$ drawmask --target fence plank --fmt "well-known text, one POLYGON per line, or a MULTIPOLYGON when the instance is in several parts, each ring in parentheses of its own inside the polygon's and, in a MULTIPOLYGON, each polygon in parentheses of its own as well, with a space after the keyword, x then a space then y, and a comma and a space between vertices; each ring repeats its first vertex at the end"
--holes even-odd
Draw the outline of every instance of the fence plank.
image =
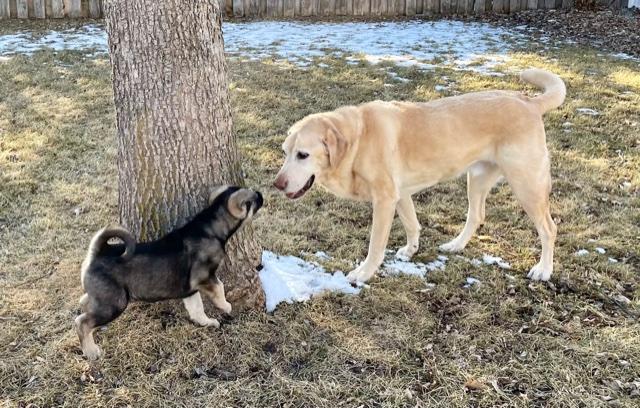
POLYGON ((46 18, 46 15, 45 0, 33 0, 33 12, 32 16, 37 19, 42 19, 46 18))
POLYGON ((29 18, 29 9, 27 5, 27 0, 17 0, 16 3, 16 16, 19 18, 29 18))
POLYGON ((440 12, 441 5, 440 4, 440 0, 425 0, 425 12, 431 14, 439 14, 440 12))
POLYGON ((66 16, 73 18, 77 18, 81 16, 81 0, 64 0, 64 12, 66 16))
POLYGON ((244 16, 244 7, 243 0, 233 0, 233 15, 236 17, 240 17, 244 16))
POLYGON ((369 15, 370 9, 370 0, 353 0, 353 15, 360 16, 362 16, 369 15))
POLYGON ((461 11, 459 6, 459 13, 463 14, 464 15, 469 15, 473 14, 474 2, 474 0, 466 0, 466 3, 461 11))
POLYGON ((510 0, 509 5, 509 12, 511 13, 519 11, 520 7, 520 0, 510 0))
POLYGON ((449 15, 452 15, 456 14, 457 10, 457 6, 458 0, 449 0, 449 15))
POLYGON ((291 17, 295 16, 296 4, 296 0, 284 0, 283 3, 283 16, 287 17, 291 17))
POLYGON ((53 18, 63 18, 64 16, 64 7, 63 0, 51 0, 51 13, 50 17, 53 18))
POLYGON ((416 14, 418 15, 422 15, 424 12, 424 0, 416 0, 416 14))
POLYGON ((486 11, 485 10, 486 5, 485 0, 476 0, 473 7, 474 7, 473 12, 475 14, 482 14, 486 11))
POLYGON ((271 17, 275 17, 280 15, 278 7, 278 0, 267 0, 266 5, 266 16, 271 17))
POLYGON ((553 9, 555 6, 555 0, 545 0, 545 8, 548 9, 553 9))
POLYGON ((28 18, 28 7, 27 0, 17 0, 16 5, 16 12, 17 18, 24 19, 28 18))
POLYGON ((573 8, 574 4, 574 1, 572 0, 563 0, 562 3, 562 8, 564 9, 568 9, 573 8))
POLYGON ((317 14, 317 1, 315 0, 300 0, 300 15, 303 16, 313 16, 317 14))
POLYGON ((408 16, 414 16, 416 13, 416 0, 406 0, 405 5, 405 15, 408 16))
POLYGON ((10 18, 10 7, 9 0, 0 0, 0 19, 6 19, 10 18))
MULTIPOLYGON (((89 3, 89 17, 94 18, 98 18, 102 17, 102 5, 100 0, 90 0, 89 3)), ((225 9, 225 5, 224 0, 223 0, 221 1, 220 2, 220 9, 223 16, 224 14, 225 9)))
POLYGON ((336 14, 336 0, 320 0, 319 5, 319 13, 326 16, 332 16, 336 14))

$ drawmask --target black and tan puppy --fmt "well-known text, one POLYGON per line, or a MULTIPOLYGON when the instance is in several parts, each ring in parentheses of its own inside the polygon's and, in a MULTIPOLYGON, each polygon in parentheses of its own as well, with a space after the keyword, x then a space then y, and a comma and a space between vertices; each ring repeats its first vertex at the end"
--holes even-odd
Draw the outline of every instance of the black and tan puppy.
POLYGON ((161 300, 182 298, 191 320, 200 325, 219 327, 219 323, 205 314, 200 293, 207 295, 216 307, 226 313, 231 312, 231 305, 226 301, 223 283, 216 277, 216 269, 224 261, 226 241, 263 205, 262 195, 258 192, 243 188, 223 186, 212 193, 209 206, 184 226, 153 242, 136 244, 132 235, 122 227, 107 227, 98 232, 93 238, 81 269, 81 282, 85 293, 80 300, 82 312, 74 321, 84 355, 91 360, 99 358, 101 353, 93 338, 93 330, 114 320, 125 310, 130 301, 143 301, 152 302, 161 300), (108 244, 110 238, 120 238, 125 244, 108 244))

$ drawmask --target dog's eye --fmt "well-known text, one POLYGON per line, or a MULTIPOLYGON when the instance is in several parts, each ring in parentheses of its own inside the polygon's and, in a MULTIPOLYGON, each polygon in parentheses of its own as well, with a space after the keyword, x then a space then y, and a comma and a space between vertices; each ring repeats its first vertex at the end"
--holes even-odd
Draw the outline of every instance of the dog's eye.
POLYGON ((308 153, 302 152, 298 152, 296 157, 298 158, 296 159, 302 160, 306 159, 309 155, 308 153))

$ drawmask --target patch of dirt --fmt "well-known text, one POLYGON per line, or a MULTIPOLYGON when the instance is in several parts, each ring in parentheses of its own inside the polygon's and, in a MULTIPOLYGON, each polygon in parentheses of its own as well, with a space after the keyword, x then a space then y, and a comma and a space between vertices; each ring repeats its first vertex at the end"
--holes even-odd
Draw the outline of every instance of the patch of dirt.
POLYGON ((553 40, 573 40, 579 44, 586 45, 619 53, 624 53, 636 57, 640 57, 640 12, 635 9, 621 11, 602 8, 594 11, 576 10, 534 10, 524 11, 512 14, 489 14, 473 17, 474 20, 509 27, 524 25, 536 29, 530 32, 536 37, 547 36, 553 40))

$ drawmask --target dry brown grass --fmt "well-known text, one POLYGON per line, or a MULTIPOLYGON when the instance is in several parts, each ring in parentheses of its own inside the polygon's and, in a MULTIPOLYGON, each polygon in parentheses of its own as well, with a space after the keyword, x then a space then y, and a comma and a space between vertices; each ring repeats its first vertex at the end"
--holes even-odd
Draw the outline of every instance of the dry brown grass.
MULTIPOLYGON (((486 252, 506 258, 515 268, 508 274, 492 266, 474 267, 453 258, 445 270, 428 275, 437 288, 423 294, 424 281, 409 277, 376 279, 360 296, 326 296, 307 303, 280 306, 274 314, 250 313, 226 322, 220 330, 201 329, 189 323, 179 302, 133 306, 97 337, 107 356, 94 366, 82 358, 71 324, 80 294, 78 269, 91 233, 116 218, 116 147, 108 61, 83 59, 71 52, 11 58, 0 66, 0 405, 13 406, 248 406, 332 407, 337 406, 637 406, 640 369, 640 328, 638 324, 640 248, 640 94, 637 65, 598 57, 595 50, 562 48, 540 57, 532 53, 518 53, 510 67, 538 66, 553 69, 566 79, 570 94, 564 106, 546 117, 549 145, 553 155, 553 214, 559 225, 555 274, 550 285, 527 281, 526 272, 535 261, 539 247, 534 230, 505 185, 495 189, 488 202, 488 220, 464 255, 477 257, 486 252), (607 255, 573 256, 577 248, 607 247, 607 255), (595 117, 577 115, 576 107, 592 107, 603 113, 595 117), (484 282, 468 290, 461 286, 468 275, 484 282), (463 385, 472 378, 481 389, 471 391, 463 385), (620 293, 632 300, 628 306, 615 299, 620 293), (562 131, 565 120, 575 124, 569 134, 562 131), (621 261, 616 264, 607 262, 608 255, 621 261)), ((488 88, 522 89, 514 75, 492 78, 442 69, 432 73, 393 68, 414 81, 383 87, 391 80, 375 66, 350 66, 340 59, 323 59, 331 68, 302 71, 296 67, 245 61, 230 62, 236 128, 249 184, 266 192, 267 205, 254 224, 266 248, 282 253, 324 250, 336 258, 329 266, 344 269, 365 256, 370 214, 368 205, 339 200, 317 188, 297 203, 285 200, 269 187, 280 161, 280 145, 289 124, 309 113, 373 99, 424 100, 437 97, 434 87, 444 74, 456 81, 456 93, 488 88)), ((418 260, 431 260, 437 246, 461 230, 467 208, 463 180, 440 184, 417 197, 417 211, 424 228, 418 260)), ((395 224, 389 247, 403 245, 402 229, 395 224)))

